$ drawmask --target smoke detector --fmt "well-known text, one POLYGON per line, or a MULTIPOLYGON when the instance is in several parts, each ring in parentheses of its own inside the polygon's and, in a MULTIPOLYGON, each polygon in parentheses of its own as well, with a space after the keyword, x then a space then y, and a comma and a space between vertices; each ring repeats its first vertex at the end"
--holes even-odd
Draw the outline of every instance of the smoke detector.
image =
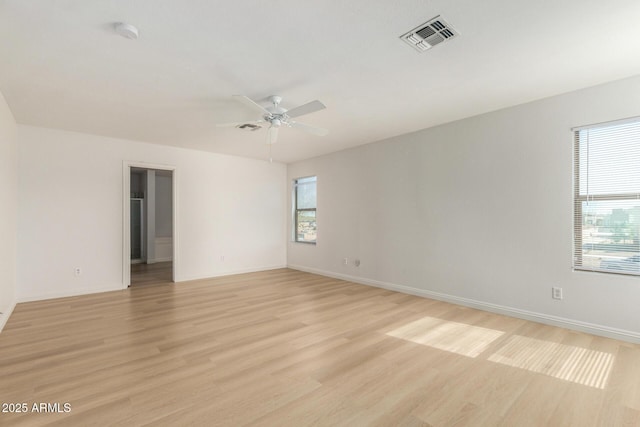
POLYGON ((436 17, 400 36, 401 39, 419 52, 423 52, 439 44, 450 40, 460 34, 454 29, 443 19, 439 16, 436 17))
POLYGON ((116 33, 126 38, 134 40, 138 40, 139 33, 138 29, 134 26, 130 24, 122 23, 115 24, 115 29, 116 33))

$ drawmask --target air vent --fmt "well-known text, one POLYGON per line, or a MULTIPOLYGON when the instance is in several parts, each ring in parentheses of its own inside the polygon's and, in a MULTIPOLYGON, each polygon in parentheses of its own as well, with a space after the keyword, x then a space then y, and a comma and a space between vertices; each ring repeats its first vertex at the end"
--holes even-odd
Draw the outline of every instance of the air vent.
POLYGON ((399 37, 417 51, 421 52, 425 51, 436 45, 449 40, 460 34, 445 21, 439 16, 438 16, 399 37))
POLYGON ((262 128, 260 127, 262 126, 249 123, 245 123, 247 124, 243 124, 236 126, 236 127, 240 129, 252 131, 256 131, 262 128))

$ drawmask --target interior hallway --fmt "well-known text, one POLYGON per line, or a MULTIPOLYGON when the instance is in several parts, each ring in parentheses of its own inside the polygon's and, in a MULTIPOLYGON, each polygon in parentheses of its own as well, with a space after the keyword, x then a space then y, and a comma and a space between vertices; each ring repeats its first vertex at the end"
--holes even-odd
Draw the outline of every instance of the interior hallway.
POLYGON ((163 284, 172 283, 173 271, 172 261, 162 262, 150 264, 142 263, 131 265, 131 278, 130 287, 137 286, 163 284))

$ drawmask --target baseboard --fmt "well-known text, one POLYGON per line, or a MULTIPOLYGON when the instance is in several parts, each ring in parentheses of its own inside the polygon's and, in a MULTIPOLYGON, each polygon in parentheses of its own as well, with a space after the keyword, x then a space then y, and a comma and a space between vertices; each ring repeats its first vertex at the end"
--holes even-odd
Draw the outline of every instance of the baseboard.
POLYGON ((256 268, 248 269, 232 270, 219 273, 212 276, 211 275, 201 276, 189 276, 176 278, 176 283, 186 282, 190 281, 203 280, 219 277, 229 276, 233 275, 251 273, 265 271, 288 268, 286 265, 279 265, 275 266, 271 266, 256 268))
MULTIPOLYGON (((97 293, 116 291, 122 291, 123 289, 121 284, 119 284, 115 287, 110 287, 87 289, 76 289, 44 294, 32 295, 18 298, 19 303, 45 300, 50 299, 61 298, 85 295, 97 293)), ((176 283, 189 281, 209 279, 217 277, 256 272, 287 268, 287 265, 279 265, 275 266, 271 266, 258 268, 228 271, 212 276, 208 275, 204 276, 181 277, 176 279, 176 283)))
POLYGON ((531 321, 578 331, 633 343, 640 343, 640 333, 561 317, 489 303, 432 291, 352 276, 339 273, 296 265, 287 265, 288 268, 301 271, 339 279, 361 284, 437 300, 468 307, 531 321))
POLYGON ((123 291, 122 284, 118 284, 118 287, 110 287, 87 289, 75 289, 56 292, 44 294, 32 295, 18 298, 18 303, 37 301, 60 298, 85 295, 99 293, 115 291, 123 291))
POLYGON ((11 315, 14 310, 16 305, 16 301, 12 301, 14 302, 4 311, 0 315, 0 334, 8 321, 11 315))

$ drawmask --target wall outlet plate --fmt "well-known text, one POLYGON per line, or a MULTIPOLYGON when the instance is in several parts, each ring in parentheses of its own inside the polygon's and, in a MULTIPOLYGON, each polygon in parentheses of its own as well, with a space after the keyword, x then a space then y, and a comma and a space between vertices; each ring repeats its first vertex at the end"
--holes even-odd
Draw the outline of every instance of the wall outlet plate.
POLYGON ((558 287, 552 287, 552 297, 553 299, 562 300, 563 298, 563 293, 562 288, 558 287))

